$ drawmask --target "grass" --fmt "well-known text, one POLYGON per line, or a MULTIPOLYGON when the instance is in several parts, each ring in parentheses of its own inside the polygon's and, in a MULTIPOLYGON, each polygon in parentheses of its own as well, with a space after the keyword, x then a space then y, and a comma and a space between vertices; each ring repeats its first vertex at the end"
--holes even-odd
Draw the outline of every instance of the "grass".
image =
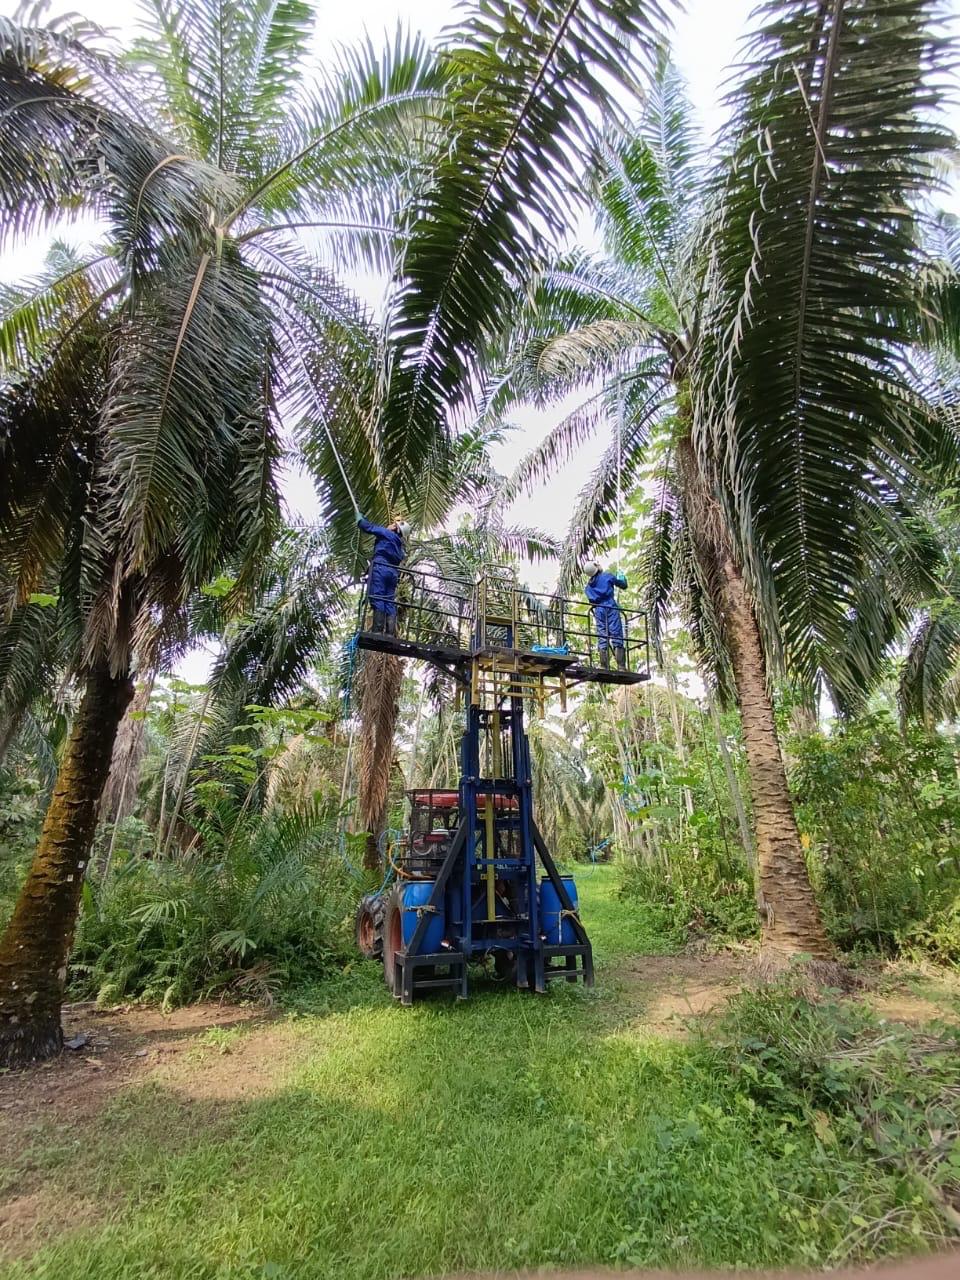
MULTIPOLYGON (((582 912, 595 940, 600 975, 595 993, 563 986, 542 999, 487 988, 462 1005, 440 1000, 403 1010, 388 998, 374 965, 361 964, 334 984, 300 993, 286 1015, 297 1045, 297 1063, 260 1097, 247 1101, 189 1104, 172 1076, 124 1091, 80 1142, 40 1127, 8 1174, 42 1184, 68 1205, 75 1196, 110 1207, 104 1220, 71 1233, 3 1271, 3 1275, 90 1280, 137 1277, 377 1280, 489 1268, 596 1263, 678 1267, 819 1265, 922 1248, 945 1238, 943 1187, 950 1188, 950 1150, 939 1163, 909 1164, 921 1121, 946 1097, 948 1114, 960 1093, 958 1058, 931 1048, 924 1061, 933 1073, 925 1090, 917 1085, 917 1063, 864 1015, 802 1007, 787 994, 744 997, 712 1041, 667 1039, 635 1030, 636 1010, 621 1005, 615 967, 632 953, 670 949, 655 909, 618 902, 613 869, 599 866, 580 880, 582 912), (864 1148, 862 1109, 888 1087, 903 1130, 890 1160, 864 1148), (846 1087, 833 1097, 827 1065, 852 1035, 867 1048, 839 1073, 846 1087)), ((206 1036, 207 1053, 235 1049, 243 1033, 206 1036)))

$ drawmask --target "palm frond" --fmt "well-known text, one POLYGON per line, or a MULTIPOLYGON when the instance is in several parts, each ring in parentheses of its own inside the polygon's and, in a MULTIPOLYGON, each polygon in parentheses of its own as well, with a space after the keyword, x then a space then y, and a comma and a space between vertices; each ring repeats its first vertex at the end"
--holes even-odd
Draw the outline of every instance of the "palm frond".
MULTIPOLYGON (((82 555, 83 528, 92 514, 92 487, 102 451, 95 424, 105 390, 103 328, 93 325, 72 331, 45 359, 0 383, 0 460, 5 482, 0 488, 0 562, 14 602, 23 602, 65 567, 75 578, 82 555)), ((64 610, 71 610, 77 601, 64 601, 64 610)))
POLYGON ((682 78, 664 51, 660 57, 637 124, 625 134, 606 139, 598 158, 597 184, 601 222, 608 252, 614 259, 655 280, 666 307, 660 323, 679 331, 688 324, 688 272, 685 258, 691 247, 691 229, 700 206, 704 177, 682 78))
POLYGON ((0 759, 34 703, 53 683, 55 673, 63 664, 63 632, 60 626, 55 598, 51 596, 47 603, 26 603, 16 608, 9 620, 0 624, 0 759))
POLYGON ((286 128, 291 86, 295 83, 297 67, 304 59, 313 26, 313 10, 301 0, 240 0, 226 5, 205 0, 145 0, 152 31, 135 42, 129 61, 143 79, 152 84, 157 99, 165 103, 170 117, 178 122, 195 154, 204 157, 224 171, 248 174, 252 154, 254 164, 261 161, 265 139, 272 140, 286 128))
MULTIPOLYGON (((244 207, 256 208, 270 217, 333 217, 397 230, 397 210, 423 181, 428 162, 441 140, 446 74, 433 48, 398 24, 394 37, 378 49, 368 38, 342 51, 335 62, 298 81, 282 130, 277 132, 278 145, 268 174, 252 186, 244 207)), ((374 265, 393 267, 397 241, 352 235, 353 247, 363 246, 374 265)), ((349 237, 336 237, 342 248, 349 237)))
POLYGON ((43 272, 37 278, 14 285, 0 284, 0 376, 40 360, 51 344, 68 338, 72 326, 97 313, 120 287, 120 280, 113 257, 108 253, 96 252, 82 256, 56 241, 48 253, 43 272))
POLYGON ((639 542, 640 575, 643 593, 643 605, 655 654, 660 661, 662 654, 662 644, 678 579, 674 565, 674 544, 681 535, 682 512, 674 490, 673 459, 669 450, 652 470, 653 508, 649 521, 641 528, 639 542))
POLYGON ((659 4, 619 0, 530 3, 525 0, 487 0, 479 14, 468 22, 462 43, 448 51, 448 63, 455 81, 450 98, 455 142, 437 162, 432 181, 416 201, 407 225, 408 237, 400 271, 404 282, 394 299, 389 330, 401 353, 393 372, 384 434, 388 465, 399 470, 412 451, 429 452, 446 434, 448 413, 466 404, 476 379, 482 343, 553 239, 563 230, 567 213, 579 199, 580 165, 595 131, 589 101, 610 101, 609 83, 636 89, 638 71, 658 42, 665 14, 659 4))
POLYGON ((167 261, 120 330, 105 410, 106 456, 114 499, 104 505, 122 529, 124 573, 140 572, 175 547, 191 582, 205 582, 230 548, 255 557, 262 550, 275 522, 278 502, 271 467, 277 453, 270 373, 274 348, 268 315, 261 301, 257 280, 230 245, 200 251, 200 246, 171 247, 167 261))
POLYGON ((954 359, 960 355, 960 218, 941 210, 925 222, 923 241, 927 259, 918 275, 918 312, 920 340, 947 353, 954 359))
POLYGON ((951 141, 936 121, 948 55, 938 24, 941 11, 937 0, 907 0, 895 6, 860 0, 825 5, 811 0, 770 0, 760 11, 765 23, 748 48, 743 82, 732 93, 731 157, 711 242, 714 266, 710 307, 697 372, 697 416, 702 454, 717 459, 731 525, 758 599, 772 592, 789 662, 810 683, 842 644, 862 565, 862 511, 881 507, 903 477, 903 459, 920 456, 927 427, 925 408, 911 392, 902 354, 914 328, 916 277, 921 264, 914 207, 936 181, 935 158, 951 141))
POLYGON ((226 644, 217 659, 210 679, 214 692, 214 706, 225 699, 242 704, 274 705, 298 691, 310 666, 322 656, 344 614, 346 604, 339 577, 311 534, 298 534, 288 531, 283 535, 262 570, 253 606, 228 628, 226 644), (237 688, 243 693, 235 697, 237 688))
POLYGON ((915 717, 932 726, 944 715, 954 715, 957 711, 947 694, 952 679, 960 663, 960 605, 949 600, 921 620, 912 637, 902 671, 898 691, 901 716, 905 719, 915 717))
POLYGON ((628 492, 644 466, 644 449, 655 426, 672 397, 672 388, 662 383, 649 387, 644 379, 626 386, 622 402, 622 411, 614 421, 613 436, 589 482, 581 491, 571 518, 570 528, 563 545, 557 590, 563 595, 572 584, 586 555, 609 536, 618 512, 618 503, 623 493, 628 492))

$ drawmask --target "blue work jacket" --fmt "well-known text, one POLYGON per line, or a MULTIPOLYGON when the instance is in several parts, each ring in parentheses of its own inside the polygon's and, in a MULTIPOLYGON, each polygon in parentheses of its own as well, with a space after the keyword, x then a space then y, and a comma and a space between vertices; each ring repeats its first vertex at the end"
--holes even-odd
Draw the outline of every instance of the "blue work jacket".
POLYGON ((375 540, 372 561, 381 560, 395 567, 401 565, 406 555, 405 545, 403 539, 399 533, 391 529, 376 525, 361 517, 358 521, 358 527, 365 533, 372 535, 375 540))
POLYGON ((616 603, 615 594, 615 588, 626 588, 628 584, 624 575, 601 571, 590 578, 586 585, 585 590, 587 599, 591 605, 608 605, 616 603))

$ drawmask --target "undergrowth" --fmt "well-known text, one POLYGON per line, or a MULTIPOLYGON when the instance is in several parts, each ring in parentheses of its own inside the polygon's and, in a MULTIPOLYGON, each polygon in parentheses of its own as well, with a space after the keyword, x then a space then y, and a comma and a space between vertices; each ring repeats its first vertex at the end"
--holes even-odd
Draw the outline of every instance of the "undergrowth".
POLYGON ((118 856, 106 883, 88 879, 70 973, 72 996, 94 998, 104 1005, 130 996, 171 1006, 216 993, 271 1003, 282 990, 333 972, 347 962, 352 950, 352 914, 357 888, 340 854, 335 827, 326 811, 262 815, 225 804, 211 809, 199 824, 192 851, 163 859, 118 856))
POLYGON ((748 940, 759 937, 759 921, 753 892, 745 866, 732 865, 724 858, 698 856, 696 852, 686 848, 671 851, 666 865, 650 865, 640 862, 625 863, 621 869, 621 894, 625 901, 647 904, 658 912, 663 928, 684 941, 707 937, 724 942, 748 940))
MULTIPOLYGON (((127 1090, 75 1144, 56 1141, 53 1126, 25 1135, 10 1183, 45 1186, 65 1207, 92 1193, 107 1208, 102 1219, 53 1241, 5 1274, 57 1280, 119 1280, 160 1277, 373 1280, 521 1267, 615 1265, 736 1268, 837 1265, 937 1247, 954 1237, 959 1168, 960 1044, 956 1030, 913 1031, 880 1022, 854 1001, 838 997, 811 1004, 785 986, 735 997, 721 1020, 682 1040, 646 1029, 634 986, 621 990, 616 969, 641 950, 671 946, 646 906, 618 903, 616 870, 601 867, 580 882, 581 907, 601 959, 595 992, 561 985, 543 999, 478 983, 466 1004, 441 997, 403 1010, 386 994, 378 965, 357 961, 329 981, 304 987, 283 1025, 297 1052, 260 1097, 219 1098, 208 1110, 188 1102, 194 1063, 184 1054, 139 1088, 127 1090)), ((252 1030, 206 1044, 207 1059, 218 1060, 252 1030)))

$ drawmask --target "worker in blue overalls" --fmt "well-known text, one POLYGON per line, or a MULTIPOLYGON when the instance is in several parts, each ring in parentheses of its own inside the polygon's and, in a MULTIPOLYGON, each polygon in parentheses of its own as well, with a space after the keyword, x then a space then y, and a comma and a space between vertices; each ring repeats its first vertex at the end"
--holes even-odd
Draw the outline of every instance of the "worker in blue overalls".
POLYGON ((626 669, 625 643, 622 612, 615 598, 615 589, 627 588, 627 579, 620 573, 605 572, 597 561, 590 561, 585 566, 586 579, 585 594, 593 610, 597 631, 600 668, 609 669, 609 648, 613 647, 618 667, 622 670, 626 669))
POLYGON ((405 539, 410 531, 410 525, 404 520, 395 520, 389 528, 373 524, 358 512, 357 523, 361 531, 374 537, 374 549, 370 564, 368 582, 368 597, 373 613, 372 631, 396 636, 397 611, 396 594, 399 578, 399 568, 406 556, 405 539))

